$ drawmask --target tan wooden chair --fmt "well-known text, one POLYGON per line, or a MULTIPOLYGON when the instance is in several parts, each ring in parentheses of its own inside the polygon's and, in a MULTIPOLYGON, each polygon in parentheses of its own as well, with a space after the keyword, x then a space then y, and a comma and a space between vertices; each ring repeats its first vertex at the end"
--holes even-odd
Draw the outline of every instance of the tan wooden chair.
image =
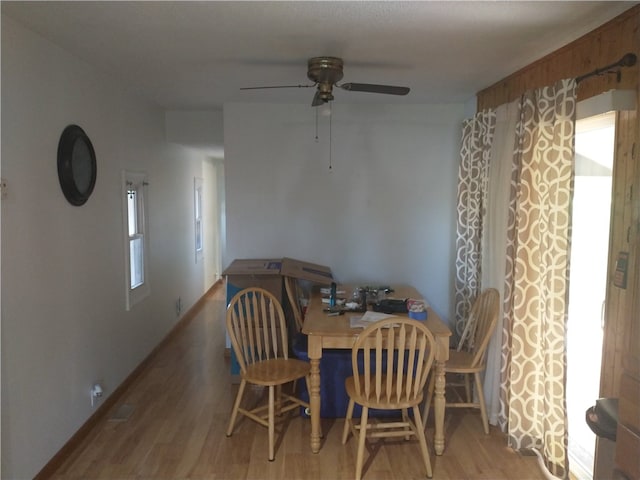
POLYGON ((297 279, 293 277, 285 276, 284 279, 286 293, 293 313, 297 331, 300 332, 302 329, 304 321, 304 316, 300 300, 303 296, 303 292, 297 279))
MULTIPOLYGON (((450 351, 448 360, 445 366, 445 373, 462 375, 464 380, 465 398, 457 402, 446 402, 446 408, 479 408, 485 434, 489 433, 488 420, 482 384, 482 374, 486 367, 486 352, 491 338, 498 322, 500 296, 498 291, 492 287, 482 291, 475 300, 457 349, 450 351), (474 374, 477 402, 473 398, 469 377, 474 374)), ((426 426, 431 401, 433 397, 435 377, 432 375, 428 388, 428 392, 423 411, 423 426, 426 426)), ((445 387, 461 386, 461 384, 448 380, 445 387)))
POLYGON ((232 299, 227 310, 226 323, 228 332, 241 372, 241 381, 234 404, 226 435, 231 437, 238 412, 268 428, 269 447, 268 456, 270 461, 274 460, 275 414, 280 414, 301 406, 309 407, 308 403, 282 391, 282 386, 292 381, 295 393, 295 381, 304 377, 308 384, 310 368, 309 363, 288 357, 288 345, 286 321, 282 307, 274 295, 261 288, 247 288, 237 293, 232 299), (268 387, 268 403, 249 410, 240 407, 246 383, 268 387))
MULTIPOLYGON (((304 320, 304 316, 300 300, 303 296, 303 292, 297 279, 286 275, 284 278, 285 289, 294 318, 293 331, 291 349, 294 356, 302 357, 303 360, 308 360, 308 342, 307 337, 302 331, 304 320)), ((308 396, 308 388, 305 394, 308 396)), ((306 413, 310 412, 307 408, 306 413)))
POLYGON ((360 480, 362 473, 364 451, 366 438, 401 437, 408 439, 412 436, 417 437, 428 477, 433 475, 419 407, 422 402, 426 381, 433 362, 435 351, 434 339, 431 333, 422 322, 406 318, 395 317, 376 322, 365 329, 357 338, 352 349, 352 362, 354 375, 346 379, 345 384, 349 399, 349 403, 343 432, 342 443, 346 444, 350 431, 358 440, 355 480, 360 480), (369 423, 369 408, 388 410, 402 410, 402 419, 380 419, 375 423, 369 423), (362 406, 361 422, 357 425, 352 418, 355 402, 362 406), (413 412, 413 419, 407 414, 410 407, 413 412))

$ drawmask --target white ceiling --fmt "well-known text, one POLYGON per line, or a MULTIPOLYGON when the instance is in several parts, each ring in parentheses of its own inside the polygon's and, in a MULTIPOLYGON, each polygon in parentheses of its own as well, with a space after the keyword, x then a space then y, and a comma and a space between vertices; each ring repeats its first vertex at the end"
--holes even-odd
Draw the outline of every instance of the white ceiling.
POLYGON ((169 110, 197 110, 219 108, 226 102, 271 102, 312 103, 313 89, 287 89, 240 91, 239 87, 310 84, 306 77, 307 60, 312 56, 340 56, 345 62, 343 82, 373 83, 409 86, 412 92, 405 97, 335 90, 336 102, 415 103, 467 102, 480 90, 590 31, 640 2, 590 1, 510 1, 320 2, 316 1, 272 2, 163 1, 125 2, 11 2, 1 1, 2 12, 106 73, 119 79, 128 87, 169 110))

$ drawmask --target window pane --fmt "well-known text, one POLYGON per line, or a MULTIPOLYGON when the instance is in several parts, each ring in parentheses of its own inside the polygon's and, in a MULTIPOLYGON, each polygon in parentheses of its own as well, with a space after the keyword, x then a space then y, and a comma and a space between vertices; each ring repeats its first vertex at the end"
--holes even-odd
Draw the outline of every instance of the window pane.
POLYGON ((196 230, 195 235, 196 233, 196 250, 198 251, 202 250, 202 223, 200 219, 197 219, 195 224, 196 230))
POLYGON ((132 289, 144 283, 144 252, 143 237, 137 237, 130 240, 130 266, 131 270, 130 275, 131 283, 130 288, 132 289))
POLYGON ((202 220, 203 212, 203 179, 195 177, 194 180, 194 215, 195 237, 196 264, 202 258, 203 248, 203 224, 202 220))
POLYGON ((128 223, 128 235, 131 236, 138 233, 137 223, 137 191, 134 189, 130 189, 127 191, 128 223))
POLYGON ((202 216, 201 211, 202 196, 202 192, 201 188, 197 188, 196 190, 195 205, 195 216, 196 218, 200 218, 202 216))

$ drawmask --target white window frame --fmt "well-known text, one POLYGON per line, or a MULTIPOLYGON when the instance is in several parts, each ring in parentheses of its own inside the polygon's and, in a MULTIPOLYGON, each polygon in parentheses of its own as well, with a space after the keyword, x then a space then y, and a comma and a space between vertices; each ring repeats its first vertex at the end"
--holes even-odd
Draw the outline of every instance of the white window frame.
POLYGON ((194 237, 195 263, 197 264, 202 261, 204 250, 204 224, 203 209, 204 205, 203 196, 203 179, 198 177, 194 177, 194 237))
POLYGON ((146 193, 148 183, 146 173, 141 172, 123 171, 122 178, 123 237, 124 241, 125 275, 125 302, 126 310, 130 310, 138 303, 150 294, 150 285, 148 272, 149 268, 149 241, 147 215, 148 211, 146 193), (132 287, 131 282, 132 261, 131 254, 131 241, 142 240, 142 278, 140 283, 132 287), (135 233, 130 236, 129 211, 129 193, 132 189, 136 191, 136 219, 132 219, 135 223, 135 233))

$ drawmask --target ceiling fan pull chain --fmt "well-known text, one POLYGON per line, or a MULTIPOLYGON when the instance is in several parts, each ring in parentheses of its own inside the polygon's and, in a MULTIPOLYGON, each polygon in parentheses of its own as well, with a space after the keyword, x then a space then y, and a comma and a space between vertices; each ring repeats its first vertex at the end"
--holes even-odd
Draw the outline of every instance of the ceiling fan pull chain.
POLYGON ((316 107, 315 112, 315 141, 317 144, 319 140, 318 135, 318 110, 316 107))
POLYGON ((329 113, 329 169, 331 172, 332 168, 332 106, 330 102, 328 103, 329 113))

